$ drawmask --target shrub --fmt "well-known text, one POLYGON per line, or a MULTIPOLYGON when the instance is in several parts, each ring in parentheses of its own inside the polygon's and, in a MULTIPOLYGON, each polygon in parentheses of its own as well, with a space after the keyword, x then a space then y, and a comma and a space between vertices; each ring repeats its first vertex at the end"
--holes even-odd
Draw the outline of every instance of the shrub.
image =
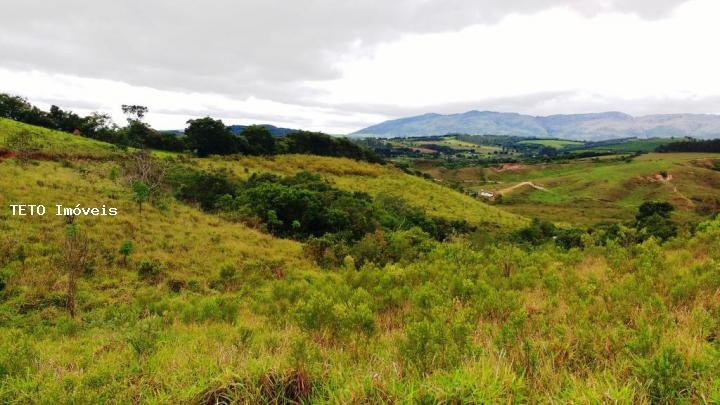
POLYGON ((643 362, 640 366, 640 377, 644 382, 650 398, 653 403, 673 403, 689 394, 691 383, 689 368, 684 359, 674 348, 665 348, 651 359, 643 362))
POLYGON ((402 358, 422 371, 426 372, 436 368, 448 368, 457 367, 463 356, 470 348, 470 335, 471 329, 469 325, 463 321, 455 319, 447 321, 441 320, 431 320, 427 319, 410 324, 406 328, 406 337, 400 341, 399 350, 402 358))
POLYGON ((575 228, 571 228, 569 229, 563 229, 558 231, 555 240, 556 244, 564 249, 568 250, 574 248, 584 248, 583 237, 584 233, 582 230, 575 228))
POLYGON ((37 367, 37 358, 38 354, 33 343, 33 339, 20 331, 3 328, 0 332, 0 381, 4 381, 7 377, 20 376, 27 372, 30 372, 37 367))
POLYGON ((133 254, 132 253, 134 249, 132 241, 126 240, 121 243, 119 250, 119 253, 122 255, 123 259, 123 264, 127 266, 129 254, 133 254))
POLYGON ((530 224, 524 228, 521 229, 514 234, 516 240, 520 242, 525 242, 534 245, 540 245, 552 239, 557 233, 555 225, 549 222, 534 218, 530 224))
POLYGON ((184 322, 189 323, 200 323, 210 321, 215 321, 235 324, 239 310, 239 304, 236 299, 229 297, 208 297, 210 298, 197 299, 184 305, 181 315, 184 322))
POLYGON ((655 237, 662 241, 669 239, 677 234, 677 228, 673 221, 669 218, 674 208, 670 203, 664 202, 645 202, 640 207, 636 219, 636 227, 640 234, 641 239, 644 240, 650 237, 655 237))
POLYGON ((370 307, 371 298, 365 290, 359 288, 348 295, 338 292, 333 295, 320 291, 311 291, 308 296, 297 304, 296 317, 299 324, 303 329, 311 331, 325 331, 337 338, 343 338, 352 332, 358 332, 368 336, 374 333, 376 329, 374 315, 370 307))
POLYGON ((162 274, 162 267, 159 262, 148 260, 143 260, 138 264, 137 271, 138 275, 141 279, 151 281, 157 282, 162 274))
POLYGON ((135 325, 126 335, 126 340, 130 346, 137 354, 142 356, 150 354, 155 351, 158 338, 163 327, 161 318, 157 316, 152 316, 140 320, 135 325))

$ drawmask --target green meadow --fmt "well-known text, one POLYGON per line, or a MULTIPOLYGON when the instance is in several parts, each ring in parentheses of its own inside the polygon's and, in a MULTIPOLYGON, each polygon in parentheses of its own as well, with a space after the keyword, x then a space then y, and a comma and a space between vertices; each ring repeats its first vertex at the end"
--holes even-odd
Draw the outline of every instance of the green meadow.
POLYGON ((567 140, 555 139, 531 139, 517 142, 520 144, 532 144, 545 146, 554 148, 559 149, 569 146, 573 146, 582 145, 583 142, 567 140))

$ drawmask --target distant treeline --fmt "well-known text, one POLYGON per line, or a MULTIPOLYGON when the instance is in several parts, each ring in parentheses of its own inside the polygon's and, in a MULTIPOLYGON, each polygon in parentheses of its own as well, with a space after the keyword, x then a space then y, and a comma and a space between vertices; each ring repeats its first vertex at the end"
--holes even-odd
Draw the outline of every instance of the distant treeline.
POLYGON ((323 133, 295 130, 290 131, 281 137, 273 136, 267 126, 253 125, 244 127, 238 132, 238 126, 228 127, 222 121, 207 117, 187 121, 188 125, 183 134, 179 134, 174 131, 157 131, 142 120, 148 112, 148 107, 137 105, 123 105, 122 108, 127 117, 127 125, 123 127, 116 126, 108 114, 93 113, 84 117, 53 105, 48 112, 40 109, 21 97, 0 93, 0 117, 51 129, 73 133, 124 147, 147 148, 178 152, 191 151, 202 157, 212 154, 225 155, 232 154, 255 155, 270 155, 295 153, 348 158, 373 162, 383 161, 373 152, 346 138, 333 137, 323 133))
POLYGON ((659 146, 656 150, 659 152, 695 152, 716 153, 720 153, 720 139, 713 139, 709 140, 691 140, 671 143, 659 146))

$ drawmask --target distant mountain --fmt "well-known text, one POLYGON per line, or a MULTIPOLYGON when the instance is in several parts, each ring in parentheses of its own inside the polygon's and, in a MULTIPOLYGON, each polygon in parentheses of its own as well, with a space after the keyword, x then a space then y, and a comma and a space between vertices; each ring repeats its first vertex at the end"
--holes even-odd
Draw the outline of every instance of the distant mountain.
POLYGON ((398 137, 443 135, 453 133, 506 135, 536 137, 552 137, 575 140, 596 141, 621 138, 682 137, 688 136, 705 139, 720 138, 720 115, 702 114, 674 114, 652 115, 636 117, 620 112, 611 112, 584 114, 554 115, 544 117, 519 114, 484 111, 470 111, 465 113, 445 115, 432 113, 387 121, 365 128, 350 135, 355 136, 398 137))
MULTIPOLYGON (((295 129, 283 128, 268 124, 260 124, 260 126, 267 128, 271 135, 281 137, 279 136, 284 136, 291 132, 296 131, 295 129)), ((243 129, 247 127, 247 125, 231 125, 227 127, 232 131, 232 132, 236 134, 240 133, 243 129)))

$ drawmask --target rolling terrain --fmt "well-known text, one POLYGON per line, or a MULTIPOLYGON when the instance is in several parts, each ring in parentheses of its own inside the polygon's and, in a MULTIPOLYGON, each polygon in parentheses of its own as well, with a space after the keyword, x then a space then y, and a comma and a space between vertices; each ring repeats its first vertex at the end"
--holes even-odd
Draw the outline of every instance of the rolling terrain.
POLYGON ((522 216, 533 217, 570 224, 591 224, 604 221, 625 221, 631 219, 642 202, 656 200, 671 202, 677 208, 677 217, 686 222, 696 221, 716 213, 720 207, 720 203, 717 199, 720 188, 720 172, 714 170, 712 162, 720 160, 720 154, 665 154, 651 153, 631 158, 606 157, 602 159, 581 159, 558 163, 502 165, 498 167, 449 169, 430 164, 418 163, 418 168, 434 177, 461 184, 466 189, 475 191, 486 190, 499 192, 502 196, 502 203, 499 207, 522 216))
POLYGON ((395 167, 342 158, 302 155, 195 157, 188 154, 151 151, 151 157, 93 140, 0 119, 0 403, 607 403, 720 403, 720 220, 697 215, 687 200, 718 193, 720 176, 707 165, 714 156, 695 154, 647 154, 627 161, 578 161, 534 166, 512 165, 501 169, 424 167, 441 181, 408 174, 395 167), (262 203, 263 192, 276 191, 272 208, 311 198, 316 188, 341 201, 376 203, 386 194, 408 204, 413 217, 463 220, 479 228, 437 239, 400 221, 392 230, 377 227, 360 238, 339 262, 321 263, 313 254, 313 238, 282 237, 274 208, 271 224, 232 206, 249 197, 248 208, 262 203), (551 237, 537 245, 520 238, 533 231, 528 219, 548 209, 547 218, 579 226, 588 219, 630 218, 643 200, 671 198, 680 219, 697 222, 695 232, 664 241, 655 237, 633 239, 636 229, 621 225, 622 238, 605 240, 598 234, 583 233, 571 248, 560 246, 551 237), (167 177, 185 182, 148 200, 129 173, 134 159, 167 171, 167 177), (444 186, 446 179, 477 181, 482 176, 484 186, 498 190, 528 182, 549 191, 521 186, 507 191, 502 204, 492 205, 444 186), (68 218, 54 215, 54 204, 117 207, 116 217, 79 216, 68 226, 68 218), (32 133, 36 147, 24 162, 7 141, 22 130, 32 133), (208 206, 182 197, 188 193, 202 197, 230 184, 242 191, 234 199, 223 195, 208 206), (47 216, 13 216, 9 204, 46 204, 47 216), (66 271, 79 241, 87 241, 88 252, 77 274, 66 271), (77 275, 75 315, 68 310, 72 274, 77 275))

